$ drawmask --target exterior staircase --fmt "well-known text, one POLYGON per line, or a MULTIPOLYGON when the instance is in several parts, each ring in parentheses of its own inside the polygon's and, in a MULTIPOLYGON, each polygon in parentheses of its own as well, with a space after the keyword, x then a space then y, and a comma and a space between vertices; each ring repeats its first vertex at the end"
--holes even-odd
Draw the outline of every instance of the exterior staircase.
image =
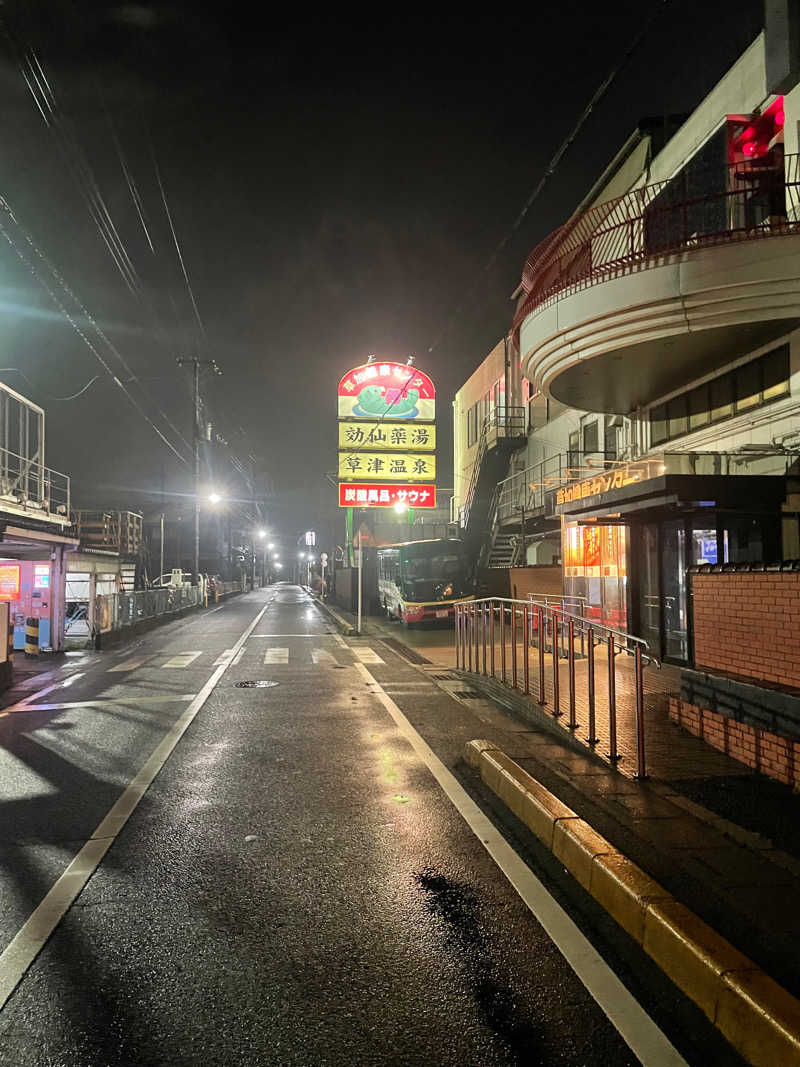
POLYGON ((510 568, 517 565, 520 547, 520 535, 497 532, 490 546, 486 564, 487 568, 510 568))

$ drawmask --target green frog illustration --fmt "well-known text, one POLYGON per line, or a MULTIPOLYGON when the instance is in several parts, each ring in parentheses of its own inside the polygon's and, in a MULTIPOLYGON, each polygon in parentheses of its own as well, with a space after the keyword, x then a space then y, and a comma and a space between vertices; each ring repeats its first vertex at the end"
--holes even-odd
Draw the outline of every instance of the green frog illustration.
POLYGON ((410 413, 416 406, 419 399, 419 390, 411 389, 406 393, 395 389, 386 391, 385 397, 381 387, 373 385, 364 387, 359 394, 357 402, 361 410, 371 415, 383 415, 389 412, 394 415, 402 415, 410 413))

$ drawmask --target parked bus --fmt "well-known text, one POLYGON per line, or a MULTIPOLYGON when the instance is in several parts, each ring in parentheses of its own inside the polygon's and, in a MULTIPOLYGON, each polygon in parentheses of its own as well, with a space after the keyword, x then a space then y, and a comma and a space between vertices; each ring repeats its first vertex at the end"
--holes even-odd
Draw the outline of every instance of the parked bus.
POLYGON ((407 624, 429 621, 445 621, 454 619, 454 603, 472 599, 469 561, 464 543, 456 539, 436 539, 409 542, 384 546, 377 548, 378 587, 380 603, 389 617, 395 617, 407 624))

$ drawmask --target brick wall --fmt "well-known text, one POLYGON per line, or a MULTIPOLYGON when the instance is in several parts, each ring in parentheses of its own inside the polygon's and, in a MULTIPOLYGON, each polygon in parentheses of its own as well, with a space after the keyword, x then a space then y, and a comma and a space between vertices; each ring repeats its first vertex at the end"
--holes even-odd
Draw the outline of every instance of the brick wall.
POLYGON ((748 572, 692 574, 694 638, 694 655, 696 667, 730 673, 760 682, 800 688, 800 572, 783 572, 771 573, 748 572))
POLYGON ((669 717, 691 733, 740 762, 767 776, 795 787, 800 785, 800 741, 790 739, 745 723, 738 722, 721 714, 687 703, 671 695, 668 701, 669 717))

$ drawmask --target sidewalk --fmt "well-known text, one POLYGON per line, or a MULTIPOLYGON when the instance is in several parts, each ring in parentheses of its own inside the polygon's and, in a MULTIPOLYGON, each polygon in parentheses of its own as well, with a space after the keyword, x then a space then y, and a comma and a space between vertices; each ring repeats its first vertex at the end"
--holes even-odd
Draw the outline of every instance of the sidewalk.
MULTIPOLYGON (((800 964, 795 947, 800 934, 800 830, 788 840, 794 856, 773 845, 770 820, 780 805, 792 827, 800 827, 800 798, 681 730, 666 717, 666 694, 677 685, 678 673, 674 668, 648 668, 645 675, 648 781, 635 780, 635 727, 632 659, 619 656, 616 665, 619 750, 623 757, 616 769, 585 745, 587 706, 582 678, 587 660, 576 661, 576 738, 564 726, 568 710, 568 663, 560 663, 561 708, 565 715, 552 719, 552 656, 546 657, 546 708, 521 692, 523 673, 519 662, 517 691, 511 689, 510 652, 507 648, 507 682, 454 670, 450 652, 454 637, 429 647, 415 635, 373 619, 368 630, 414 663, 423 655, 429 662, 418 667, 463 705, 463 720, 453 727, 467 741, 467 733, 492 741, 685 904, 795 995, 800 997, 800 964), (740 799, 735 821, 713 812, 715 785, 722 794, 734 784, 740 799), (746 818, 739 818, 742 797, 747 797, 746 818), (702 790, 701 805, 691 799, 702 790)), ((596 666, 596 711, 600 753, 607 752, 607 665, 598 658, 596 666)), ((530 688, 535 693, 539 676, 536 649, 531 650, 530 688)), ((499 646, 494 660, 500 673, 499 646)))

